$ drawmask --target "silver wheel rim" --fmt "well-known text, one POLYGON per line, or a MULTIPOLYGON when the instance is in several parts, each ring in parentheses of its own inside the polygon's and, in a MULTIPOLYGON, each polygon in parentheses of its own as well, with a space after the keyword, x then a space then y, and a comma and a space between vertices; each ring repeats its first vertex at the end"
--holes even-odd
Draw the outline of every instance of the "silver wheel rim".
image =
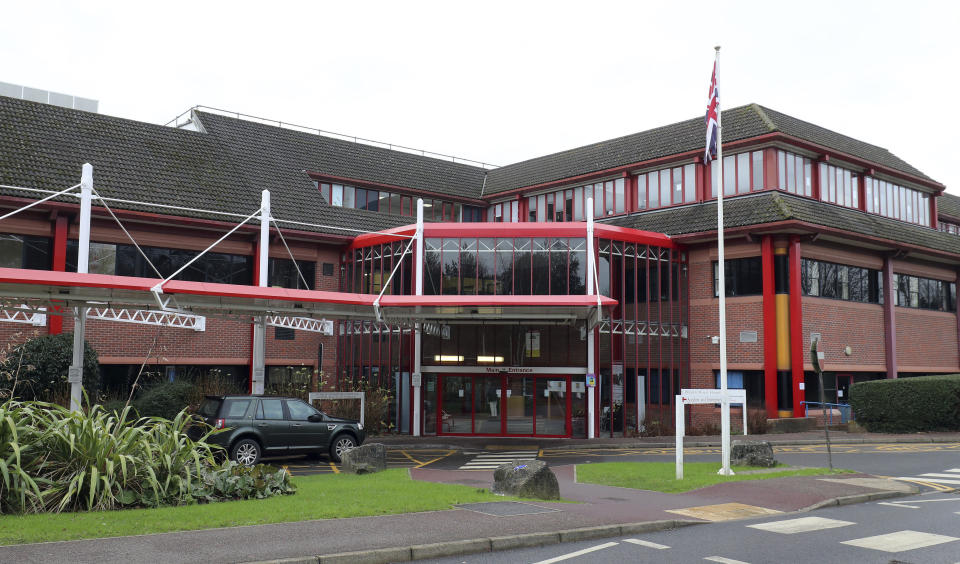
POLYGON ((257 457, 257 448, 254 444, 246 443, 239 446, 236 452, 236 459, 238 463, 249 466, 253 465, 257 457))
POLYGON ((355 446, 352 440, 348 438, 340 438, 336 444, 335 451, 338 457, 342 457, 342 454, 350 450, 355 446))

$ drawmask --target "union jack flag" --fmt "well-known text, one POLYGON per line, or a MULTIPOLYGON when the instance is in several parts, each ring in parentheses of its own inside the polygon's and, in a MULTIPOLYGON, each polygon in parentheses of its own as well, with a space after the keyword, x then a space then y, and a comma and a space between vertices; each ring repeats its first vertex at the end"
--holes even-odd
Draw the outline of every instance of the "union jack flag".
POLYGON ((718 115, 720 110, 719 95, 717 84, 717 62, 715 61, 712 73, 705 119, 706 125, 705 148, 705 163, 708 163, 717 156, 718 145, 719 141, 718 136, 719 127, 718 120, 718 115))

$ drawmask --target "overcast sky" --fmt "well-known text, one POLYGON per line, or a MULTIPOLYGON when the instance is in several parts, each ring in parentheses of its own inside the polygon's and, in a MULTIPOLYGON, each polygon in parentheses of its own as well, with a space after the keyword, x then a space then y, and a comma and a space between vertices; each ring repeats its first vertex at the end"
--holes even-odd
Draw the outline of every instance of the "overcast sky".
POLYGON ((957 111, 960 9, 957 2, 770 2, 654 3, 640 2, 453 2, 438 2, 106 2, 6 2, 0 46, 0 80, 97 99, 101 113, 162 124, 192 106, 199 104, 436 151, 502 165, 703 115, 715 44, 722 44, 720 90, 724 108, 755 102, 886 148, 960 195, 960 170, 955 166, 960 124, 957 111))

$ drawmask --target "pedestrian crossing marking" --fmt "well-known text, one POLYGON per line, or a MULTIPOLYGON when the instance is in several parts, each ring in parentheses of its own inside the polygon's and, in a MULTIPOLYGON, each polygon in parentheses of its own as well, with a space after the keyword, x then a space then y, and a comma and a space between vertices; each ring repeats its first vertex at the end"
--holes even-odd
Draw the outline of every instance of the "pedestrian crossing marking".
POLYGON ((458 469, 462 470, 492 470, 503 464, 523 459, 529 460, 537 458, 538 450, 517 450, 515 451, 507 451, 492 453, 482 453, 477 455, 458 469))
POLYGON ((897 507, 914 509, 918 509, 921 507, 912 505, 907 505, 902 503, 890 502, 879 502, 876 504, 881 505, 897 507))
POLYGON ((629 543, 650 548, 661 550, 670 548, 669 546, 656 543, 653 542, 629 538, 631 539, 623 539, 623 542, 629 543))
POLYGON ((775 515, 782 514, 782 511, 739 503, 725 503, 712 505, 692 507, 681 509, 667 510, 667 512, 674 513, 699 519, 709 521, 723 521, 754 517, 775 515))
POLYGON ((960 479, 960 474, 933 473, 926 473, 919 475, 922 477, 927 477, 948 478, 955 478, 960 479))
POLYGON ((748 527, 775 533, 786 534, 794 534, 841 527, 857 524, 853 522, 818 517, 805 517, 793 519, 748 525, 748 527))
POLYGON ((717 556, 711 556, 709 557, 705 557, 704 560, 715 562, 722 564, 749 564, 749 563, 738 560, 717 556))
POLYGON ((957 537, 907 530, 840 542, 844 544, 886 552, 899 552, 928 547, 959 540, 957 537))

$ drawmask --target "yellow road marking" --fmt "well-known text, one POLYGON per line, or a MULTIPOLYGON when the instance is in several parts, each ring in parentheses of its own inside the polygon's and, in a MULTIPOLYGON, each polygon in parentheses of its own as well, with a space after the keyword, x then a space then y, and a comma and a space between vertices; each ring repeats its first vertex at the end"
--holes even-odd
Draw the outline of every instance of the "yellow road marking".
POLYGON ((331 462, 330 461, 329 465, 333 472, 334 473, 336 474, 341 473, 335 464, 336 463, 331 462))
POLYGON ((421 463, 413 468, 421 468, 430 464, 434 462, 438 461, 451 455, 457 451, 455 450, 450 450, 445 454, 433 459, 426 462, 421 463))
POLYGON ((405 450, 398 451, 411 461, 417 464, 421 464, 421 461, 417 459, 412 456, 405 450))

